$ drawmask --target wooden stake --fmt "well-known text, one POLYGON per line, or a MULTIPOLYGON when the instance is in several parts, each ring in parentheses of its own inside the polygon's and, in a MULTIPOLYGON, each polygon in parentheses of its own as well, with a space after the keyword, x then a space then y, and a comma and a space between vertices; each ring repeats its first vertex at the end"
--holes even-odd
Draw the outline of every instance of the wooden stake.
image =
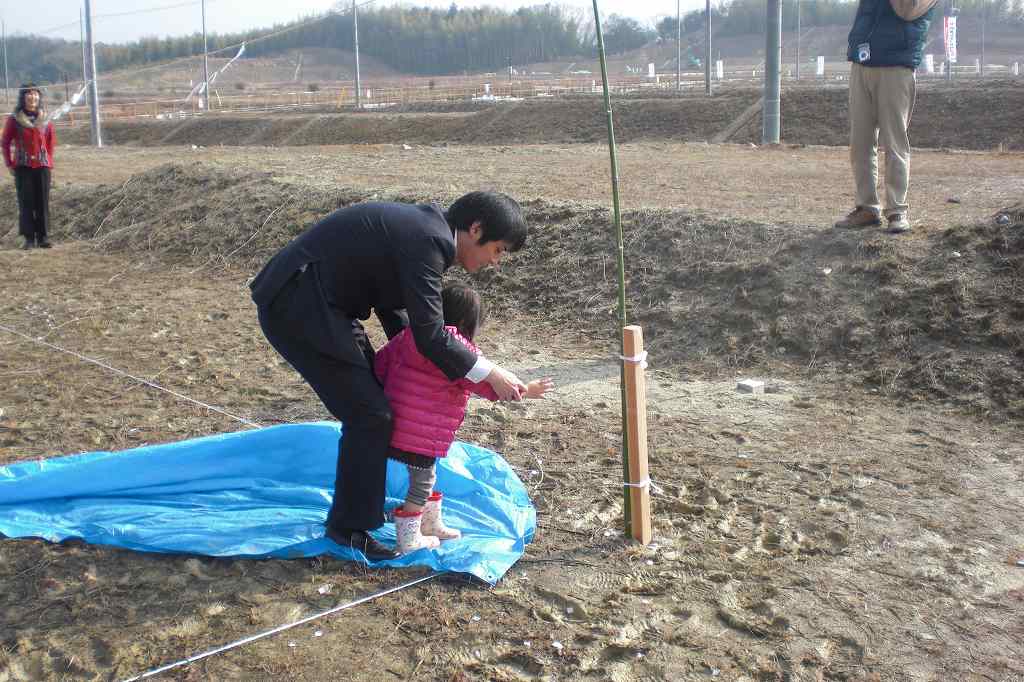
POLYGON ((647 434, 645 372, 642 360, 643 352, 643 335, 641 326, 631 325, 623 328, 623 344, 624 354, 628 359, 624 360, 624 371, 627 411, 626 428, 629 459, 629 493, 632 537, 647 546, 652 540, 652 530, 650 512, 650 489, 647 450, 647 434))

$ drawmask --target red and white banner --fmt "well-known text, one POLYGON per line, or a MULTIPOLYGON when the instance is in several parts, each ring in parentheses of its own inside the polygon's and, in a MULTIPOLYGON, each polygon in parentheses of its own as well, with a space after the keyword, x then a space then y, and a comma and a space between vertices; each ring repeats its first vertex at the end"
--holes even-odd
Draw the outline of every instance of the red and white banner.
POLYGON ((957 16, 944 16, 944 31, 945 53, 948 62, 952 64, 957 63, 957 16))

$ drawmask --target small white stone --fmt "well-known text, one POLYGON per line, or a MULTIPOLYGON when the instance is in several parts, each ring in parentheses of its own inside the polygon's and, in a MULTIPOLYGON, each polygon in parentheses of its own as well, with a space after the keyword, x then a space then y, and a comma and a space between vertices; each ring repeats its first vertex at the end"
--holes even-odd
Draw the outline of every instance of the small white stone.
POLYGON ((750 394, 763 394, 765 385, 763 381, 752 379, 746 379, 738 382, 736 388, 737 391, 750 394))
POLYGON ((478 615, 473 615, 470 619, 474 622, 479 622, 481 619, 482 618, 478 615))
POLYGON ((556 640, 552 642, 552 647, 559 651, 560 651, 564 648, 562 643, 556 640))
POLYGON ((321 630, 316 630, 313 634, 314 637, 322 637, 323 635, 323 631, 321 630))

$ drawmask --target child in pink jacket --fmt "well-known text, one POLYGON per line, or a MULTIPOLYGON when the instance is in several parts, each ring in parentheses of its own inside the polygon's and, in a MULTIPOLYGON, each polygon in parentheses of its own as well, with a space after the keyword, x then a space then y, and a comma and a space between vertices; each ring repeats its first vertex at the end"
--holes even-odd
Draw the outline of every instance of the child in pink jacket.
MULTIPOLYGON (((436 479, 435 466, 437 458, 445 457, 465 416, 470 393, 495 401, 499 398, 487 382, 474 383, 466 379, 450 380, 417 350, 411 331, 404 329, 376 353, 374 368, 391 405, 394 428, 388 457, 407 465, 409 473, 409 489, 403 506, 395 511, 398 550, 403 553, 439 546, 440 541, 462 537, 461 533, 444 525, 441 516, 442 494, 433 490, 436 479)), ((472 340, 483 318, 482 304, 478 293, 466 285, 450 285, 442 291, 443 314, 447 330, 474 352, 478 351, 472 340)), ((530 382, 522 398, 541 398, 554 386, 550 378, 530 382)))

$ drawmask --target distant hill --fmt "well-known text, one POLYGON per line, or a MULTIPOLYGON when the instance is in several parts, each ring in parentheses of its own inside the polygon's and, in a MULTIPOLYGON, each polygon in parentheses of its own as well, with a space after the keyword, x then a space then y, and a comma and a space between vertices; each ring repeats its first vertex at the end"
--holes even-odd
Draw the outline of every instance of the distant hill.
MULTIPOLYGON (((410 76, 505 73, 510 60, 517 72, 563 74, 573 71, 600 73, 586 16, 551 4, 509 12, 492 8, 461 10, 454 9, 384 8, 360 14, 361 69, 366 78, 393 79, 410 76)), ((351 16, 343 15, 238 34, 210 36, 211 51, 248 40, 246 53, 217 84, 220 91, 241 91, 270 84, 310 85, 350 81, 354 75, 351 16)), ((97 59, 104 90, 178 94, 200 78, 201 35, 175 38, 147 39, 126 45, 99 45, 97 59)), ((81 78, 80 43, 29 36, 8 37, 9 70, 12 82, 60 83, 65 76, 73 82, 81 78)), ((761 63, 764 56, 763 11, 763 0, 733 0, 720 5, 713 23, 713 58, 744 65, 761 63), (736 33, 750 24, 756 32, 736 33)), ((639 46, 608 55, 613 76, 653 62, 659 71, 674 71, 677 51, 673 32, 660 29, 664 39, 653 29, 640 30, 639 46)), ((831 60, 845 58, 848 24, 804 24, 801 34, 801 62, 808 65, 820 54, 831 60)), ((986 60, 990 63, 1024 62, 1024 42, 1019 38, 1024 24, 1012 17, 1003 20, 989 19, 986 34, 986 60)), ((686 16, 683 44, 684 69, 693 70, 704 57, 703 21, 697 12, 686 16)), ((966 13, 960 17, 960 52, 966 62, 980 54, 980 16, 966 13)), ((791 14, 784 16, 783 61, 792 63, 796 53, 795 21, 791 14)), ((852 14, 853 4, 842 0, 822 0, 816 7, 831 7, 835 16, 852 14)), ((942 54, 941 20, 932 22, 930 53, 942 54)), ((211 70, 217 70, 236 50, 232 48, 211 56, 211 70)))

